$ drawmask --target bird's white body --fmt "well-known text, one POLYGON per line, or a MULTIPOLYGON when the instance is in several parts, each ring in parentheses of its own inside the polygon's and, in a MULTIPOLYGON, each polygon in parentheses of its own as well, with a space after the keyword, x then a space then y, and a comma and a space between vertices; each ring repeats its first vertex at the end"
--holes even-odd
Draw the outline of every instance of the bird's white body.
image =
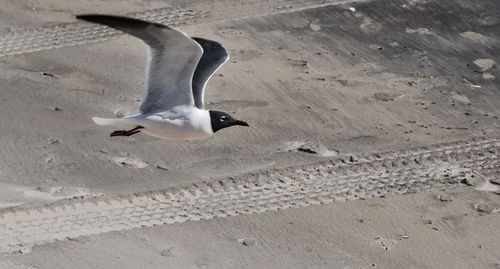
POLYGON ((137 126, 142 126, 141 132, 157 138, 176 140, 200 139, 205 138, 214 134, 210 122, 210 118, 209 111, 199 109, 195 107, 182 105, 173 108, 169 110, 155 113, 139 114, 129 116, 119 119, 111 119, 93 118, 95 123, 101 125, 111 125, 123 128, 133 128, 137 126))

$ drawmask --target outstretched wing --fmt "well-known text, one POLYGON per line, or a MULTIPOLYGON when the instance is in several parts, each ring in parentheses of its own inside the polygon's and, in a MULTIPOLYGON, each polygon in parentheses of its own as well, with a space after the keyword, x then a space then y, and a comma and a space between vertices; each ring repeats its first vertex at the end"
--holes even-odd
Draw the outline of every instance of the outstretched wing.
POLYGON ((141 113, 164 111, 176 106, 183 105, 194 105, 191 85, 194 72, 203 52, 201 46, 182 32, 176 29, 161 24, 148 22, 132 18, 109 15, 80 15, 76 18, 105 25, 124 32, 140 39, 147 45, 148 59, 146 70, 146 79, 143 94, 143 101, 140 107, 141 113))
POLYGON ((220 43, 213 41, 200 38, 193 38, 203 49, 203 54, 197 66, 193 76, 192 84, 192 88, 195 105, 200 109, 204 109, 204 91, 206 83, 217 70, 229 59, 229 55, 225 49, 220 43))

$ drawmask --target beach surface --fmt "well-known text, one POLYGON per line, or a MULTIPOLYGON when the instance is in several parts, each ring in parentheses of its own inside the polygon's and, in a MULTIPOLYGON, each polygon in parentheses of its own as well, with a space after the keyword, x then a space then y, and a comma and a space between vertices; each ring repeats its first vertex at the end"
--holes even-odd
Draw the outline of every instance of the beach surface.
POLYGON ((414 0, 382 1, 278 1, 130 1, 35 1, 23 0, 2 4, 0 12, 0 128, 0 268, 141 268, 500 268, 500 134, 500 93, 499 89, 500 5, 495 1, 422 1, 414 0), (74 14, 103 13, 127 15, 172 25, 191 35, 219 41, 232 57, 208 82, 205 98, 207 109, 227 111, 250 124, 252 128, 230 128, 202 141, 162 141, 142 134, 127 137, 108 137, 114 128, 94 125, 90 117, 120 117, 136 113, 141 100, 145 59, 144 46, 137 40, 101 26, 75 21, 74 14))

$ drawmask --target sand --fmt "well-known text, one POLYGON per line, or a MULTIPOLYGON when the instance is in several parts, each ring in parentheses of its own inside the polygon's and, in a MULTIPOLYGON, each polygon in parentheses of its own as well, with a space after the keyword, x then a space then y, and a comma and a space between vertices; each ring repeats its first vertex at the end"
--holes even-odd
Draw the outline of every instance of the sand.
MULTIPOLYGON (((75 1, 22 1, 1 5, 0 54, 0 115, 1 138, 0 163, 0 235, 3 240, 0 267, 111 267, 262 268, 291 267, 356 268, 494 268, 500 264, 498 228, 498 169, 500 96, 498 92, 499 6, 493 1, 468 2, 459 0, 434 2, 377 0, 368 2, 312 1, 242 1, 230 6, 227 1, 118 1, 94 1, 86 5, 75 1), (228 111, 251 124, 252 128, 231 128, 205 140, 183 142, 165 141, 141 135, 124 138, 108 138, 113 129, 93 125, 91 116, 125 116, 135 112, 140 102, 145 52, 139 41, 92 25, 77 23, 71 15, 92 12, 132 14, 175 25, 190 35, 219 40, 232 56, 210 81, 205 98, 209 109, 228 111), (180 207, 182 212, 161 206, 153 213, 173 215, 140 222, 111 223, 107 228, 86 226, 107 208, 154 206, 170 199, 172 193, 192 207, 180 207), (68 230, 25 230, 24 238, 5 228, 12 222, 60 214, 69 217, 80 211, 84 219, 68 230), (224 212, 210 211, 215 196, 224 198, 224 212), (249 207, 246 189, 264 202, 261 206, 249 207)), ((35 221, 15 228, 19 232, 39 223, 35 221)), ((131 218, 119 215, 119 222, 131 218)))
POLYGON ((472 205, 476 203, 499 203, 498 195, 461 187, 450 189, 434 189, 422 193, 337 203, 256 214, 137 229, 124 232, 114 232, 59 241, 34 248, 30 253, 3 257, 10 263, 19 266, 33 266, 37 268, 59 268, 63 267, 82 268, 136 268, 140 267, 159 268, 358 268, 498 268, 498 230, 499 214, 492 214, 476 211, 472 205), (439 200, 444 194, 452 198, 448 201, 439 200))

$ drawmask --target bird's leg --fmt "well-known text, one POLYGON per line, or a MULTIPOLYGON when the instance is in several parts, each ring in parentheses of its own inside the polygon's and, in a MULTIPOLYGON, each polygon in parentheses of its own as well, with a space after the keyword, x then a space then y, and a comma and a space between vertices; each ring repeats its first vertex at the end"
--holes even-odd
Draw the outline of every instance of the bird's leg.
POLYGON ((145 128, 142 126, 138 126, 132 129, 127 131, 127 133, 131 133, 134 132, 132 133, 140 132, 140 128, 141 129, 145 128))
POLYGON ((133 131, 127 131, 126 135, 125 133, 126 136, 130 136, 140 132, 140 130, 137 130, 133 131))
POLYGON ((140 129, 145 128, 142 126, 138 126, 130 130, 117 130, 110 134, 111 137, 116 136, 130 136, 140 132, 140 129))

